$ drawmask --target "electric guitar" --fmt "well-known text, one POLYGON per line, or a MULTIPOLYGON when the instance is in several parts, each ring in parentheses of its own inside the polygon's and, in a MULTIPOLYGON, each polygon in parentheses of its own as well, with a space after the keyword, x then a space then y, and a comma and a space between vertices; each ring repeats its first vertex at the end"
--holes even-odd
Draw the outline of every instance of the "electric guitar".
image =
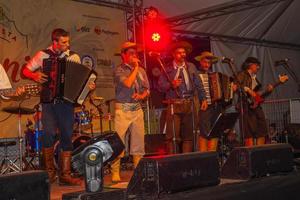
MULTIPOLYGON (((248 87, 244 87, 245 92, 247 92, 250 96, 249 98, 250 108, 254 109, 260 105, 262 103, 263 103, 266 97, 271 94, 271 92, 266 90, 261 93, 260 92, 256 92, 252 90, 248 87)), ((277 82, 272 84, 273 88, 274 89, 278 86, 288 81, 288 79, 289 79, 287 75, 279 75, 279 78, 277 82)))
MULTIPOLYGON (((23 86, 20 87, 24 87, 25 91, 25 95, 34 96, 35 96, 39 95, 40 91, 40 86, 36 84, 27 84, 23 86)), ((14 88, 10 88, 8 89, 0 89, 0 96, 9 97, 16 96, 15 93, 16 93, 16 89, 14 88)))

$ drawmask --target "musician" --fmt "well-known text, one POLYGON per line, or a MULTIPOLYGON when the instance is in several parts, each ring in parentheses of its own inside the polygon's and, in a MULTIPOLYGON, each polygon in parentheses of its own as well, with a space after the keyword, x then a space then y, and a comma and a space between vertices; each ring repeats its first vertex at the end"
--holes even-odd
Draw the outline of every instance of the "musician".
MULTIPOLYGON (((114 75, 115 76, 116 92, 115 117, 115 129, 125 145, 125 135, 128 128, 130 131, 130 153, 133 157, 134 166, 136 167, 139 161, 144 154, 144 136, 145 132, 144 127, 144 114, 141 105, 141 101, 146 99, 150 95, 148 78, 145 71, 142 67, 137 55, 138 47, 136 43, 126 42, 121 45, 121 53, 122 63, 116 67, 114 75)), ((112 180, 114 182, 120 181, 120 158, 122 155, 111 164, 112 180)))
MULTIPOLYGON (((42 121, 44 132, 42 139, 42 151, 44 159, 44 165, 49 175, 50 182, 53 183, 56 179, 56 173, 53 160, 54 154, 54 137, 57 130, 58 129, 60 133, 60 141, 62 152, 60 152, 61 169, 59 175, 59 184, 72 185, 81 185, 82 181, 78 178, 73 178, 71 175, 71 156, 73 148, 71 139, 73 131, 74 116, 74 106, 73 104, 60 99, 55 99, 49 103, 42 102, 42 121)), ((22 73, 27 77, 37 82, 42 83, 46 82, 48 79, 47 75, 40 71, 43 66, 43 60, 50 57, 57 58, 62 58, 66 57, 69 61, 80 63, 80 57, 75 53, 70 51, 69 47, 70 45, 70 38, 69 33, 63 29, 60 28, 54 29, 51 36, 52 42, 51 46, 44 50, 39 51, 28 63, 22 73)), ((94 90, 95 84, 93 83, 89 83, 89 88, 94 90)))
MULTIPOLYGON (((2 90, 11 89, 12 87, 6 72, 2 65, 0 63, 0 91, 2 90)), ((1 98, 6 99, 14 99, 21 96, 25 93, 25 88, 23 87, 17 87, 16 91, 13 93, 12 94, 0 95, 1 98)))
MULTIPOLYGON (((250 108, 249 104, 245 105, 244 120, 244 130, 245 146, 249 146, 265 144, 265 138, 268 134, 267 124, 263 110, 261 106, 254 108, 250 108), (254 141, 256 138, 256 144, 254 141)), ((244 62, 242 66, 242 71, 238 74, 238 78, 241 84, 242 89, 247 89, 249 95, 254 97, 257 91, 261 90, 261 85, 256 76, 260 68, 260 62, 257 58, 253 57, 248 57, 244 62)), ((266 89, 268 92, 272 92, 273 86, 269 84, 266 89)), ((247 101, 243 102, 247 104, 247 101)))
POLYGON ((200 89, 200 81, 198 77, 198 73, 196 67, 191 63, 186 61, 186 55, 192 51, 192 46, 188 43, 184 41, 178 41, 180 42, 173 43, 170 49, 172 53, 173 59, 172 63, 167 66, 166 71, 167 74, 161 75, 159 79, 160 90, 166 93, 166 98, 169 102, 166 119, 167 123, 166 140, 167 149, 168 153, 193 152, 193 117, 191 105, 196 92, 196 91, 200 89), (169 103, 174 102, 172 112, 172 105, 169 103))
MULTIPOLYGON (((201 97, 200 102, 200 108, 198 113, 199 121, 200 135, 199 140, 199 151, 203 152, 212 151, 217 151, 218 138, 209 136, 208 135, 212 127, 218 116, 222 110, 222 106, 217 102, 211 102, 211 96, 210 91, 211 87, 210 83, 208 79, 208 74, 212 72, 212 64, 217 62, 217 58, 209 51, 203 51, 199 56, 195 57, 195 60, 199 61, 199 74, 203 87, 204 91, 200 96, 201 97)), ((201 93, 203 90, 200 90, 201 93)))

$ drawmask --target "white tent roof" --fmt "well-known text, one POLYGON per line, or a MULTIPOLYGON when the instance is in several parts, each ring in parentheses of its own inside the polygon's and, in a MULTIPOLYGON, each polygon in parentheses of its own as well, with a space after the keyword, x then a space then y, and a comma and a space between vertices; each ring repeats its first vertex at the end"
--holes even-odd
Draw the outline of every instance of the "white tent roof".
MULTIPOLYGON (((284 0, 279 1, 265 0, 260 0, 260 2, 269 3, 267 5, 230 14, 203 20, 185 25, 176 27, 178 29, 193 31, 226 35, 268 40, 280 42, 300 44, 300 26, 298 26, 298 22, 300 19, 300 1, 284 0)), ((252 2, 250 1, 215 0, 206 1, 208 0, 187 0, 183 1, 179 0, 144 0, 144 7, 153 6, 157 8, 167 18, 172 18, 189 14, 206 9, 216 10, 223 5, 229 6, 231 5, 235 5, 242 2, 252 2)))
MULTIPOLYGON (((149 0, 144 0, 144 7, 154 6, 168 19, 175 25, 172 29, 179 30, 186 33, 191 32, 195 33, 208 34, 212 38, 211 47, 212 51, 217 55, 230 57, 234 58, 237 66, 240 66, 244 59, 249 56, 257 56, 262 62, 263 69, 259 76, 264 84, 276 81, 278 73, 287 72, 281 67, 275 68, 273 65, 274 61, 286 58, 290 58, 290 63, 292 68, 300 78, 300 60, 300 28, 299 24, 300 16, 300 1, 292 0, 247 0, 234 1, 226 0, 149 0), (186 24, 180 25, 180 20, 186 20, 186 24), (232 12, 222 15, 229 9, 236 12, 232 12), (199 18, 193 22, 187 20, 188 18, 193 19, 199 18), (213 15, 220 15, 216 17, 210 17, 213 15), (253 4, 253 8, 248 8, 253 4)), ((284 86, 277 90, 274 94, 273 98, 291 98, 300 96, 295 81, 291 80, 284 86)), ((230 70, 219 64, 217 70, 230 73, 230 70)))

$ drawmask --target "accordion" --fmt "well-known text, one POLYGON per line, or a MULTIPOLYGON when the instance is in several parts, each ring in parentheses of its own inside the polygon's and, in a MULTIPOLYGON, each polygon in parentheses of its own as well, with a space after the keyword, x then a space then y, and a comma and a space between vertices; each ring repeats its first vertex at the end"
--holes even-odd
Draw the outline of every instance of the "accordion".
POLYGON ((88 82, 95 80, 97 76, 96 72, 90 68, 82 64, 69 61, 65 58, 51 57, 43 60, 42 72, 48 76, 48 81, 42 84, 41 93, 41 103, 50 103, 57 99, 60 100, 64 100, 68 102, 82 104, 87 96, 89 92, 88 82))
POLYGON ((226 75, 219 72, 212 72, 214 73, 202 74, 199 75, 204 87, 209 87, 209 90, 211 98, 211 102, 220 102, 229 103, 232 101, 233 97, 233 88, 232 90, 233 79, 229 76, 226 75))

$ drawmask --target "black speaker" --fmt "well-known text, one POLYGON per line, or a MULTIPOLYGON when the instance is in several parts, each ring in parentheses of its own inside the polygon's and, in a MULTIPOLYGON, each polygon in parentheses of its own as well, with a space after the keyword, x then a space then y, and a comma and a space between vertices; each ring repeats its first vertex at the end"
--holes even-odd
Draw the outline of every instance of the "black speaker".
POLYGON ((166 134, 146 134, 144 138, 145 140, 145 152, 146 156, 148 156, 161 155, 166 154, 167 150, 166 152, 165 135, 166 134))
POLYGON ((47 172, 43 171, 25 171, 27 172, 9 174, 0 176, 0 200, 26 200, 30 199, 49 200, 50 198, 50 186, 47 172))
POLYGON ((221 173, 221 178, 238 179, 249 179, 255 177, 260 177, 268 175, 273 173, 288 172, 293 171, 293 158, 292 147, 288 144, 268 144, 270 145, 265 145, 250 147, 239 147, 234 149, 231 153, 229 157, 222 168, 221 173))
POLYGON ((187 190, 194 188, 219 184, 220 181, 219 176, 219 165, 217 153, 213 152, 205 153, 194 152, 196 153, 178 154, 179 155, 158 156, 148 157, 141 159, 127 187, 127 196, 131 198, 136 197, 142 197, 149 196, 157 197, 161 193, 167 193, 187 190))

